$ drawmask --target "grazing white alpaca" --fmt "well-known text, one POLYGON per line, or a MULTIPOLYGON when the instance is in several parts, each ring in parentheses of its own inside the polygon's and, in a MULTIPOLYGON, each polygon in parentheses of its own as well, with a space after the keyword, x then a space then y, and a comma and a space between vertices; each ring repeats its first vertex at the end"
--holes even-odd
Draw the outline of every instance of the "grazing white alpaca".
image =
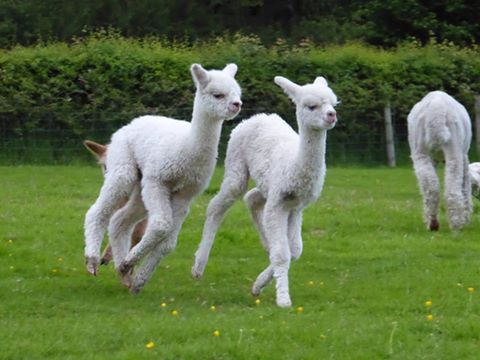
MULTIPOLYGON (((103 174, 105 174, 106 168, 106 159, 107 155, 108 145, 100 144, 90 140, 85 140, 83 143, 86 148, 92 153, 97 160, 102 169, 103 174)), ((147 220, 148 219, 144 219, 136 224, 131 236, 131 246, 135 246, 141 239, 145 231, 147 220)), ((101 259, 101 265, 108 265, 112 258, 112 250, 110 245, 107 245, 102 254, 101 259)), ((119 209, 125 205, 126 201, 123 203, 119 204, 119 209)))
POLYGON ((439 181, 435 169, 435 160, 443 155, 445 162, 445 198, 449 225, 451 229, 460 229, 469 222, 472 210, 471 197, 471 189, 468 165, 468 152, 471 140, 471 122, 468 114, 464 107, 448 94, 440 91, 429 92, 419 103, 414 106, 408 116, 408 135, 412 158, 415 171, 423 197, 424 207, 424 219, 428 228, 434 231, 439 229, 438 213, 439 209, 440 193, 439 181))
POLYGON ((274 277, 276 281, 276 303, 282 307, 291 306, 288 284, 288 272, 291 259, 296 259, 301 255, 302 249, 301 225, 303 209, 318 198, 323 186, 326 168, 325 163, 325 152, 327 131, 335 126, 337 98, 323 77, 317 77, 313 84, 300 86, 282 77, 276 76, 275 81, 295 103, 299 135, 276 114, 258 114, 240 124, 232 131, 227 150, 224 178, 219 192, 209 203, 202 239, 196 254, 192 274, 195 278, 202 276, 218 228, 226 212, 240 196, 246 192, 249 176, 257 183, 244 197, 263 244, 269 254, 270 264, 257 278, 252 289, 253 295, 258 295, 261 291, 274 277))
POLYGON ((477 162, 469 164, 469 170, 471 183, 472 191, 472 196, 473 196, 480 200, 480 162, 477 162))
POLYGON ((241 105, 241 90, 234 78, 238 67, 234 64, 229 64, 222 70, 207 71, 195 63, 190 69, 197 88, 195 98, 191 123, 158 116, 144 116, 136 119, 113 134, 108 150, 105 180, 97 200, 87 212, 85 222, 85 251, 87 270, 96 276, 100 260, 100 246, 108 224, 115 267, 132 293, 138 292, 151 276, 158 262, 175 248, 179 231, 193 198, 207 186, 215 167, 222 124, 223 120, 233 118, 239 113, 241 105), (130 250, 131 233, 134 225, 148 215, 148 225, 140 242, 130 250), (115 212, 119 204, 127 198, 127 204, 115 212), (133 276, 133 269, 138 263, 133 276))

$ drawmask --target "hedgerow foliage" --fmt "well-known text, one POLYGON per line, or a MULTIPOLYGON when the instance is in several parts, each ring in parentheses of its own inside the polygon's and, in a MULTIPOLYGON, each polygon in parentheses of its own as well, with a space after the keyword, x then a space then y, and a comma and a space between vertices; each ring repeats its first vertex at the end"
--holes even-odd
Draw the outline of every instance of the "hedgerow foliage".
POLYGON ((167 42, 156 39, 126 39, 114 34, 100 33, 70 44, 55 43, 26 48, 18 47, 0 53, 0 124, 6 137, 25 136, 38 129, 51 129, 66 130, 80 137, 96 137, 99 132, 110 133, 137 116, 144 114, 158 114, 189 119, 195 89, 189 71, 190 64, 197 62, 208 68, 222 68, 226 63, 235 62, 239 67, 237 78, 243 90, 244 109, 240 118, 259 112, 277 112, 294 124, 294 110, 289 100, 273 82, 274 75, 285 76, 300 84, 311 82, 317 75, 325 76, 341 101, 337 109, 340 120, 331 141, 338 144, 350 142, 361 136, 364 142, 378 143, 383 137, 383 109, 386 102, 391 100, 397 136, 400 140, 406 136, 406 116, 413 105, 429 91, 443 89, 459 100, 473 114, 473 96, 480 93, 480 52, 478 48, 459 48, 451 44, 438 44, 433 42, 426 46, 409 43, 388 51, 357 44, 339 46, 317 47, 305 41, 293 47, 280 41, 275 45, 267 48, 255 37, 237 36, 229 40, 221 38, 192 45, 167 42))

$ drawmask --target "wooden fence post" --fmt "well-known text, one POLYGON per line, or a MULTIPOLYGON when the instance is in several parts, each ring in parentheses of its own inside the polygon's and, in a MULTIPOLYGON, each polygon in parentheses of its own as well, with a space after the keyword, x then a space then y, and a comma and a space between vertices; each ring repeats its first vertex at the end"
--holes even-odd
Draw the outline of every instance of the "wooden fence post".
POLYGON ((475 98, 475 107, 474 105, 475 113, 475 137, 476 145, 477 157, 480 157, 480 95, 476 95, 475 98))
POLYGON ((395 150, 394 137, 393 130, 391 110, 391 104, 389 100, 384 108, 385 130, 386 139, 387 157, 388 167, 396 167, 395 150))

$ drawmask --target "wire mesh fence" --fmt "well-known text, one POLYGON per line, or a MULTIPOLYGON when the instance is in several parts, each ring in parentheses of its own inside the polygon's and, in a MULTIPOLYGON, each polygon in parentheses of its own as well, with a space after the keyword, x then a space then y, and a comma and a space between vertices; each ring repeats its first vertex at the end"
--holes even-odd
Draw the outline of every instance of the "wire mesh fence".
MULTIPOLYGON (((121 125, 114 124, 107 126, 103 123, 81 131, 75 131, 71 129, 30 129, 14 133, 7 131, 5 126, 0 126, 0 165, 43 164, 48 165, 93 164, 92 156, 83 145, 84 140, 88 139, 104 144, 108 143, 113 132, 118 129, 121 125)), ((339 128, 329 131, 327 138, 327 148, 326 161, 329 166, 350 165, 377 166, 384 166, 388 165, 387 144, 383 129, 373 129, 368 133, 360 132, 346 135, 345 131, 339 128)), ((405 124, 398 119, 395 127, 394 141, 396 164, 401 166, 410 164, 408 143, 405 124)), ((240 117, 234 120, 224 122, 219 146, 219 164, 223 162, 230 133, 234 127, 243 120, 258 112, 257 108, 243 109, 240 117)), ((163 113, 163 115, 179 119, 189 119, 191 115, 191 108, 177 108, 163 113)), ((349 120, 340 118, 339 127, 349 120)), ((294 114, 289 114, 283 117, 292 120, 294 114)))

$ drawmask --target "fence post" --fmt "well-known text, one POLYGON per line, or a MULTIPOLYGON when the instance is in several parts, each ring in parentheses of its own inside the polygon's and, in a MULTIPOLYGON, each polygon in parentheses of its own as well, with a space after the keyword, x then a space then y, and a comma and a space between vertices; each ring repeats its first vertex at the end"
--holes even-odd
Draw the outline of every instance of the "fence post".
POLYGON ((480 155, 480 95, 476 95, 475 98, 475 103, 474 107, 475 111, 475 132, 477 157, 479 157, 480 155))
POLYGON ((390 101, 387 101, 384 110, 385 129, 386 141, 387 155, 388 167, 396 167, 395 151, 394 138, 392 122, 391 105, 390 101))

